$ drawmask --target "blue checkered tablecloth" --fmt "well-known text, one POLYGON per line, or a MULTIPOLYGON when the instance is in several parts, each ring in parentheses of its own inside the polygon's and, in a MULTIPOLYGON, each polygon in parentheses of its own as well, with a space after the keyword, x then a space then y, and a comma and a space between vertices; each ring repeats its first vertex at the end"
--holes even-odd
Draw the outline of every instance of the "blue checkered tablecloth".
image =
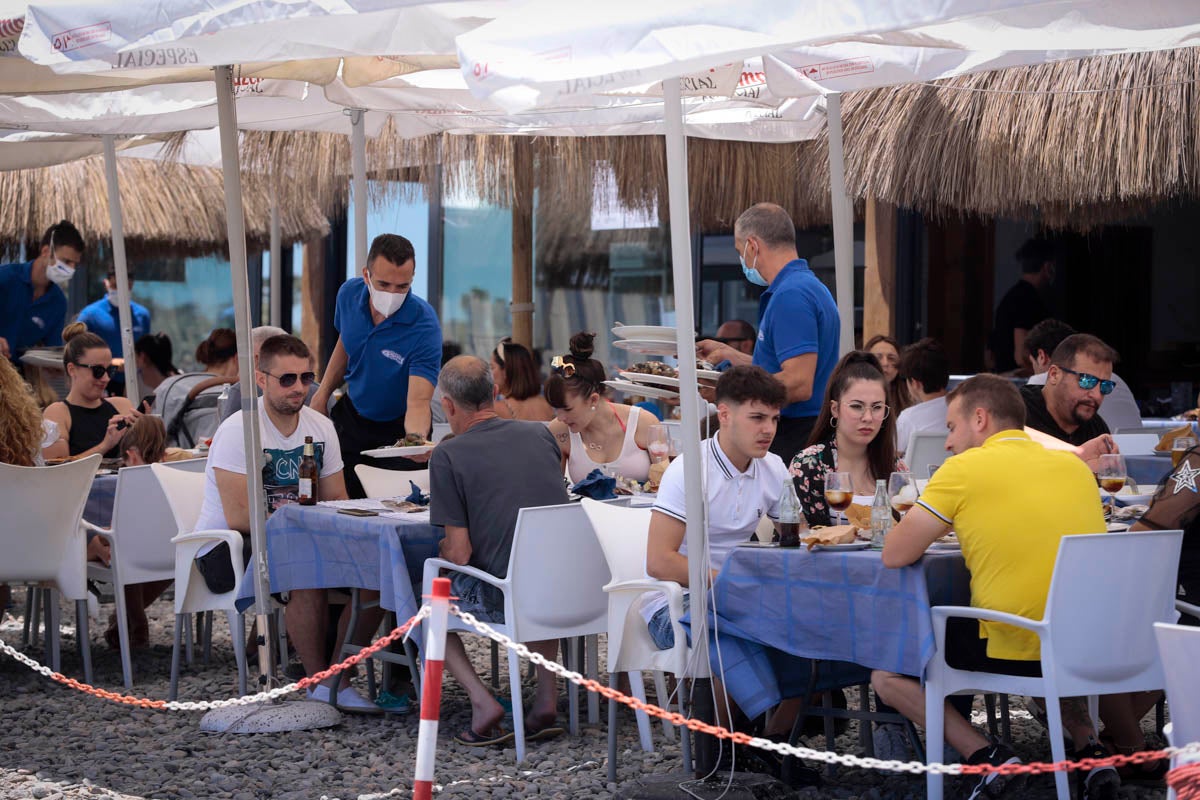
MULTIPOLYGON (((404 620, 417 612, 420 605, 413 586, 420 584, 425 559, 436 556, 443 531, 430 525, 427 513, 400 517, 356 517, 337 513, 335 508, 291 504, 282 507, 269 518, 266 529, 269 579, 272 592, 308 589, 354 587, 380 591, 382 605, 404 620)), ((249 565, 238 602, 240 608, 253 601, 253 581, 249 565)))
POLYGON ((1149 492, 1164 481, 1166 477, 1172 470, 1172 463, 1169 455, 1124 455, 1127 473, 1139 485, 1141 492, 1149 492))
POLYGON ((84 519, 98 526, 105 527, 111 526, 115 502, 115 494, 118 479, 118 475, 97 475, 93 479, 83 515, 84 519))
POLYGON ((786 698, 802 694, 809 678, 811 659, 826 661, 819 686, 847 685, 864 679, 871 668, 919 676, 935 649, 929 608, 933 605, 970 604, 969 574, 959 552, 929 554, 913 565, 900 569, 883 568, 879 551, 810 552, 802 549, 736 548, 726 560, 713 586, 715 617, 710 613, 716 643, 710 657, 714 673, 723 673, 725 687, 738 706, 752 718, 786 698))

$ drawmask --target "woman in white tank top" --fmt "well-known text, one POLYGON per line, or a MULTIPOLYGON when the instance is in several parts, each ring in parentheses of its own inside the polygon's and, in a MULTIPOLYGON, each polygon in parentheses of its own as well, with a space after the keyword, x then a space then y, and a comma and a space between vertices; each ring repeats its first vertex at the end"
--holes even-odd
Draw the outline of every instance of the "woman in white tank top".
POLYGON ((580 482, 593 470, 599 468, 611 475, 644 482, 649 476, 650 460, 648 452, 651 415, 636 407, 610 403, 602 394, 605 373, 603 364, 592 358, 594 334, 579 333, 572 337, 570 355, 557 359, 554 374, 546 381, 545 397, 555 409, 556 417, 549 427, 562 449, 564 465, 572 482, 580 482))

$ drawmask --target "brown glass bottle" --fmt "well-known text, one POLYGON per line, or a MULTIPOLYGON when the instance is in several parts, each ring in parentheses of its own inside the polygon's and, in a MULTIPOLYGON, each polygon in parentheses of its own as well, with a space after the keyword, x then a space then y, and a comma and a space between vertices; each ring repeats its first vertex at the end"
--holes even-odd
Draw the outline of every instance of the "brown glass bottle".
POLYGON ((306 436, 298 474, 298 502, 302 505, 315 505, 318 500, 318 489, 319 481, 313 441, 311 436, 306 436))

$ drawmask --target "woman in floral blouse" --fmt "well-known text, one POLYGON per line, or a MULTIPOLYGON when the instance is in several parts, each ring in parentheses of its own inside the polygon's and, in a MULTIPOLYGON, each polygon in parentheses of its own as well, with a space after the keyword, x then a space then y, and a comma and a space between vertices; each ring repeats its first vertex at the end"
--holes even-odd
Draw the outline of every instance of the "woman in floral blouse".
POLYGON ((826 474, 835 471, 850 472, 855 495, 874 495, 876 479, 887 479, 892 471, 903 471, 905 466, 896 458, 895 435, 895 419, 887 403, 887 383, 875 356, 865 351, 852 351, 841 359, 831 376, 826 394, 826 406, 822 409, 808 446, 794 457, 790 466, 801 505, 810 525, 831 525, 830 512, 824 496, 826 474))

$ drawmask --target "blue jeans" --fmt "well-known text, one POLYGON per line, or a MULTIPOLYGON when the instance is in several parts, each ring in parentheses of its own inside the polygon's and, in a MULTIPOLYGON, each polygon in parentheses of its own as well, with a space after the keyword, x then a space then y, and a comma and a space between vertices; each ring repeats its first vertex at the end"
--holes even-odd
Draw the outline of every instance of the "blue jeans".
POLYGON ((455 602, 461 610, 470 613, 483 622, 504 623, 503 595, 499 590, 473 576, 460 573, 451 573, 451 594, 458 598, 455 602))
MULTIPOLYGON (((675 638, 670 616, 670 610, 668 606, 664 606, 653 614, 647 625, 648 631, 650 636, 659 650, 669 650, 675 646, 675 638)), ((690 607, 690 596, 685 595, 683 601, 683 608, 685 615, 690 607)))

